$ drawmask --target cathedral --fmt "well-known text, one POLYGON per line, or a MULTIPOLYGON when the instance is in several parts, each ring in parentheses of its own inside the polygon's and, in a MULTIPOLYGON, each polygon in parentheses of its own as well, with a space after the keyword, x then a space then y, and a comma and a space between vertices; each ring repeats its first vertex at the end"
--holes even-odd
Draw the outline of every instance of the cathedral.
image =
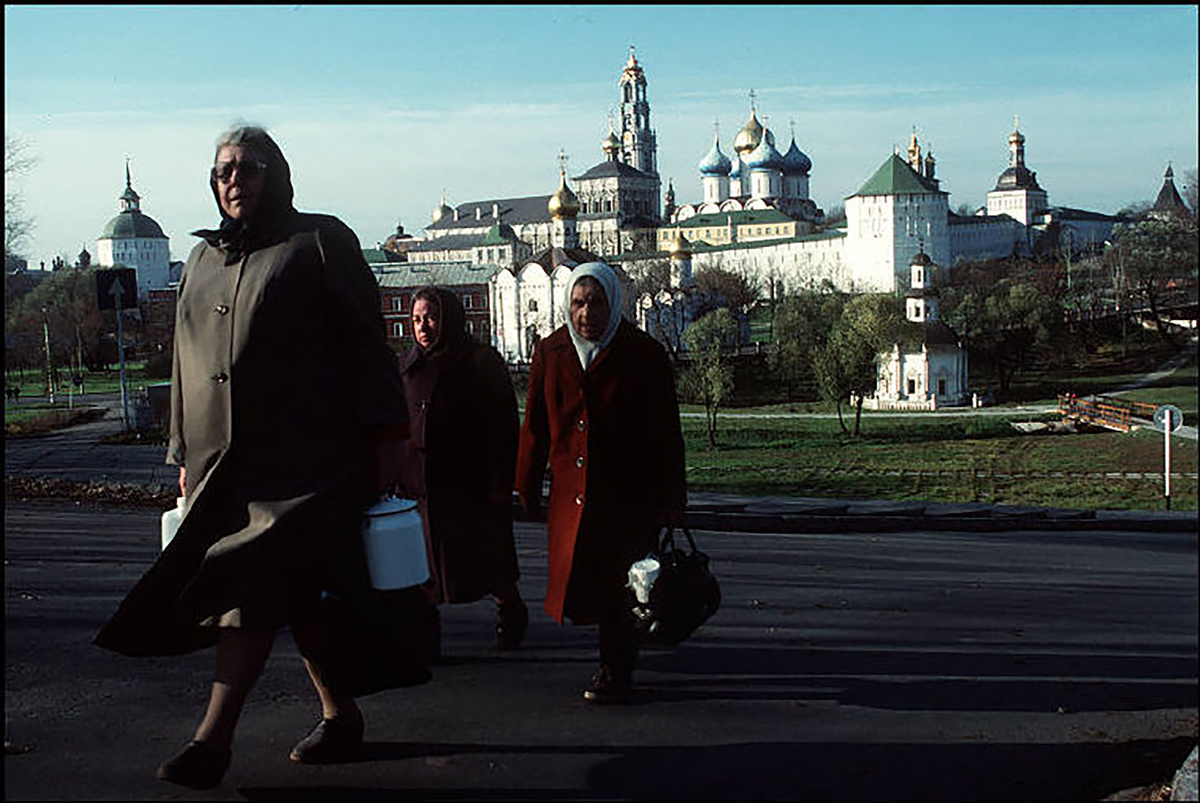
MULTIPOLYGON (((913 133, 905 153, 896 148, 856 191, 844 197, 846 220, 831 226, 809 194, 814 162, 800 147, 793 127, 790 144, 782 151, 751 96, 749 117, 734 136, 729 155, 723 151, 719 129, 697 166, 699 200, 677 204, 673 183, 663 196, 645 72, 632 47, 617 80, 619 108, 600 147, 602 160, 568 180, 565 154, 560 154, 559 184, 553 194, 447 204, 444 194, 421 238, 406 236, 401 228, 368 257, 384 291, 390 339, 398 348, 412 343, 406 301, 420 285, 439 284, 461 289, 471 330, 497 347, 511 362, 527 362, 537 341, 562 323, 561 296, 570 267, 601 258, 618 268, 632 293, 631 276, 665 263, 670 266, 671 283, 656 294, 628 300, 626 314, 675 349, 692 316, 691 275, 708 267, 742 273, 775 296, 823 285, 850 292, 902 293, 910 283, 915 258, 945 267, 967 260, 1041 253, 1050 248, 1094 249, 1110 238, 1116 217, 1053 205, 1026 160, 1026 138, 1016 122, 1008 138, 1010 158, 982 207, 972 216, 951 212, 948 193, 940 187, 935 156, 913 133)), ((929 375, 917 383, 944 403, 957 403, 966 384, 964 378, 929 375), (949 383, 945 392, 929 389, 934 380, 949 383)))

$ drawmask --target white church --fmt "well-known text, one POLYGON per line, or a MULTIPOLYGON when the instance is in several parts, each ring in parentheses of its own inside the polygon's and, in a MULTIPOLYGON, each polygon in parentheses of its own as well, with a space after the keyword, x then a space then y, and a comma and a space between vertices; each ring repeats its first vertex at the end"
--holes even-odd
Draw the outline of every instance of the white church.
POLYGON ((97 242, 97 265, 103 267, 122 266, 136 270, 139 299, 145 302, 151 289, 167 288, 170 280, 169 240, 158 223, 140 210, 140 195, 133 189, 128 163, 126 163, 126 188, 118 198, 119 213, 106 224, 97 242))

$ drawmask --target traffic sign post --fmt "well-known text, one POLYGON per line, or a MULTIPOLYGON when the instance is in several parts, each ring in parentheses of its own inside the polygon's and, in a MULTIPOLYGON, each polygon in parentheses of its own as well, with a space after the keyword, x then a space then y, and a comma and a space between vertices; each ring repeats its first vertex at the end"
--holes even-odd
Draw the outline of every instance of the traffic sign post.
POLYGON ((1171 433, 1181 427, 1183 422, 1182 410, 1173 405, 1168 404, 1157 407, 1153 419, 1154 427, 1164 433, 1164 488, 1166 509, 1171 510, 1171 433))
POLYGON ((129 429, 125 360, 123 346, 123 298, 131 298, 136 301, 137 293, 135 269, 123 269, 101 270, 96 272, 98 309, 116 309, 118 331, 117 335, 119 360, 122 413, 122 419, 125 430, 129 429))

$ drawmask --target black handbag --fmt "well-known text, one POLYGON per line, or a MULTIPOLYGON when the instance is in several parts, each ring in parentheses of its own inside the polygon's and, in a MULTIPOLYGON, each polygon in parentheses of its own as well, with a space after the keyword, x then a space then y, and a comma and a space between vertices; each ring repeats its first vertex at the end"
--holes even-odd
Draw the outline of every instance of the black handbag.
POLYGON ((347 596, 328 594, 321 599, 315 611, 314 643, 318 668, 326 685, 357 697, 385 690, 420 685, 432 679, 429 665, 435 661, 440 650, 440 626, 437 608, 425 599, 424 591, 418 586, 394 591, 362 590, 347 596))
POLYGON ((626 587, 627 607, 631 614, 634 630, 641 642, 649 644, 673 645, 680 643, 711 617, 720 606, 721 596, 719 584, 709 567, 709 557, 697 548, 693 537, 687 527, 681 527, 691 550, 686 551, 677 547, 674 538, 674 529, 668 526, 659 541, 658 548, 644 559, 658 561, 658 573, 650 586, 647 601, 639 600, 634 576, 648 565, 640 561, 631 566, 630 582, 626 587))

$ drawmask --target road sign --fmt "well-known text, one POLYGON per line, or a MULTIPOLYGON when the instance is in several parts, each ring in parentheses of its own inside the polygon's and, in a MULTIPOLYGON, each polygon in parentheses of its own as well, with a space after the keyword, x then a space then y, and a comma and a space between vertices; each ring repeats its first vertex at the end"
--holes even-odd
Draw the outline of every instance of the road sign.
POLYGON ((1175 431, 1181 428, 1183 423, 1183 415, 1181 410, 1174 405, 1166 404, 1158 407, 1153 416, 1153 423, 1156 430, 1162 432, 1166 431, 1168 412, 1170 415, 1170 431, 1175 431))
POLYGON ((96 279, 98 308, 102 310, 117 308, 117 294, 121 296, 120 306, 124 309, 129 309, 137 306, 137 295, 136 270, 129 268, 121 268, 96 271, 96 279))

